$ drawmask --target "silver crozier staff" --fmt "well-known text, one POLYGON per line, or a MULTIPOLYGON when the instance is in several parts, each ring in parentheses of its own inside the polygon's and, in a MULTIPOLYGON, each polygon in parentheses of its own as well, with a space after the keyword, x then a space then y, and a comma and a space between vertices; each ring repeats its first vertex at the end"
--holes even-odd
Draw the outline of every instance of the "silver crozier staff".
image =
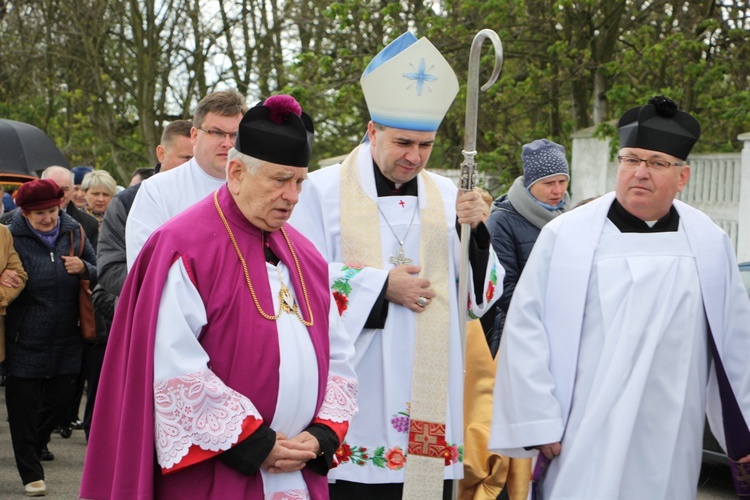
MULTIPOLYGON (((464 149, 462 153, 465 159, 461 164, 460 190, 464 192, 474 190, 477 176, 476 167, 476 144, 479 84, 479 67, 481 52, 481 47, 485 39, 489 39, 494 46, 495 58, 495 64, 492 74, 487 82, 480 88, 484 92, 495 83, 501 72, 503 61, 503 51, 501 41, 497 33, 490 29, 483 29, 474 37, 470 51, 467 90, 464 142, 464 149)), ((470 224, 461 224, 461 245, 459 286, 458 291, 460 335, 462 350, 461 358, 465 365, 467 308, 468 310, 468 283, 470 224)), ((459 480, 454 480, 453 485, 453 500, 458 499, 458 488, 459 480)))

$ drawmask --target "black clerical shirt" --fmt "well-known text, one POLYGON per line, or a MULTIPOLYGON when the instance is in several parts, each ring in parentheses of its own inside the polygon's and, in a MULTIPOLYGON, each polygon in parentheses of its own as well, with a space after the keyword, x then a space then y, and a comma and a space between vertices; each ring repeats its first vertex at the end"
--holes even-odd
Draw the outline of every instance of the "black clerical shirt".
POLYGON ((631 214, 615 199, 608 213, 608 219, 623 233, 635 232, 642 233, 669 232, 677 231, 679 226, 679 215, 673 205, 665 216, 661 218, 651 227, 644 221, 631 214))
MULTIPOLYGON (((475 295, 479 304, 483 301, 483 288, 487 262, 489 257, 490 235, 484 223, 480 223, 475 230, 471 231, 469 250, 469 260, 474 270, 473 277, 475 295)), ((377 193, 377 197, 396 196, 418 196, 418 182, 416 177, 398 187, 383 175, 379 167, 373 162, 374 173, 377 193)), ((387 279, 382 290, 371 311, 363 328, 384 329, 388 313, 388 303, 385 298, 388 285, 387 279)), ((456 219, 456 228, 460 239, 460 225, 456 219)))

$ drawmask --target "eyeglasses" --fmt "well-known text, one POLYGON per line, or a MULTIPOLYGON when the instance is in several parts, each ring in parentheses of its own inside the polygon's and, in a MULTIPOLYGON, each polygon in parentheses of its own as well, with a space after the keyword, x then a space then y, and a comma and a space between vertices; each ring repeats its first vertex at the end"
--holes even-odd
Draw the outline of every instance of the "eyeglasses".
POLYGON ((206 133, 211 137, 218 140, 222 140, 226 137, 229 137, 230 140, 234 142, 237 137, 238 132, 227 132, 220 130, 216 129, 212 130, 205 129, 201 127, 196 127, 200 130, 206 133))
POLYGON ((671 162, 659 159, 650 159, 648 160, 635 157, 625 156, 618 156, 617 158, 619 166, 626 170, 635 170, 642 162, 645 163, 648 170, 657 172, 666 171, 671 166, 684 166, 686 162, 671 162))

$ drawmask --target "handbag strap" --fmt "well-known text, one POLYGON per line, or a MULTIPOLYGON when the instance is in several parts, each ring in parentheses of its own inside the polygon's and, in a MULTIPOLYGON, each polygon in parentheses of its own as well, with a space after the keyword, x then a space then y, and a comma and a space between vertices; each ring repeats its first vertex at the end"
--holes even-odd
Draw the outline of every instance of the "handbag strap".
POLYGON ((69 256, 76 256, 81 257, 84 249, 85 241, 85 237, 82 226, 79 223, 80 239, 80 244, 78 254, 74 254, 74 243, 73 234, 72 230, 69 234, 70 238, 70 249, 69 256))
POLYGON ((79 223, 80 240, 79 251, 78 256, 81 257, 84 249, 85 241, 85 237, 83 229, 81 225, 79 223))

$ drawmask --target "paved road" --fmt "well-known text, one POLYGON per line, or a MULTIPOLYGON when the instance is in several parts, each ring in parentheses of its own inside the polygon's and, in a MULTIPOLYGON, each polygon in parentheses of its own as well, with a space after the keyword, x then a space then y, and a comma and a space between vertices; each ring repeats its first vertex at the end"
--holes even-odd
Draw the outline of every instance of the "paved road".
MULTIPOLYGON (((82 468, 86 445, 83 430, 75 430, 70 438, 64 440, 58 433, 54 433, 48 449, 56 456, 52 462, 42 462, 45 472, 45 478, 48 494, 45 498, 52 500, 72 500, 77 498, 81 479, 82 468)), ((12 450, 5 403, 5 391, 3 386, 0 390, 0 499, 4 500, 26 498, 24 488, 17 470, 12 450)))
MULTIPOLYGON (((72 500, 78 498, 82 467, 86 446, 83 431, 75 430, 71 438, 65 439, 55 432, 48 448, 56 455, 52 462, 43 462, 45 473, 48 493, 45 498, 52 500, 72 500)), ((26 498, 22 483, 16 469, 12 451, 8 426, 6 421, 5 396, 4 388, 0 388, 0 500, 26 498)), ((735 499, 728 469, 725 465, 705 464, 701 476, 698 500, 724 500, 735 499)))

